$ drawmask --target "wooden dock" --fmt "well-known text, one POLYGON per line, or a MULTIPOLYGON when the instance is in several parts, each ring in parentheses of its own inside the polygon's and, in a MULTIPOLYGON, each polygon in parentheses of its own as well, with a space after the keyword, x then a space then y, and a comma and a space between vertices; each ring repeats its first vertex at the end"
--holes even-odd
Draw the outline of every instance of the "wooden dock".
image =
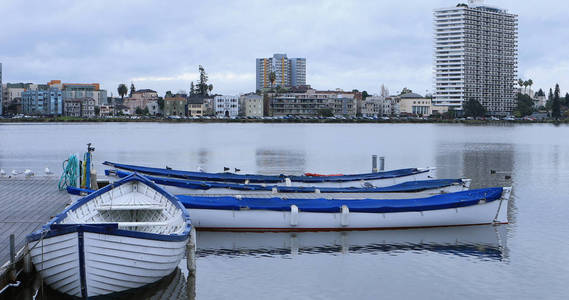
POLYGON ((14 233, 15 239, 16 261, 20 260, 26 243, 26 235, 38 229, 53 217, 64 209, 71 201, 71 197, 64 191, 58 191, 57 185, 58 181, 58 177, 40 177, 24 178, 23 174, 14 178, 0 177, 0 278, 4 278, 10 259, 10 235, 14 233))

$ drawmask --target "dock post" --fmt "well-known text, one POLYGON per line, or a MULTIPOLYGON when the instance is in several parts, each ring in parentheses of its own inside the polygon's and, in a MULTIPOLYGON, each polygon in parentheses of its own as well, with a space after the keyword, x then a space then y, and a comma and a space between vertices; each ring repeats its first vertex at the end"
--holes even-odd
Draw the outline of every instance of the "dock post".
POLYGON ((15 235, 11 233, 9 238, 10 240, 10 263, 12 267, 14 267, 16 262, 15 241, 15 235))
POLYGON ((377 164, 377 160, 378 156, 376 155, 372 155, 372 173, 377 173, 378 171, 377 164))
POLYGON ((29 250, 27 245, 26 245, 24 253, 27 253, 24 255, 23 262, 23 270, 25 274, 31 274, 32 272, 32 266, 31 255, 29 254, 29 250))
POLYGON ((380 157, 380 165, 379 169, 380 171, 384 171, 385 169, 385 157, 380 157))
POLYGON ((196 231, 194 227, 192 227, 190 233, 190 238, 186 247, 187 268, 190 274, 195 274, 196 268, 195 256, 196 248, 196 231))

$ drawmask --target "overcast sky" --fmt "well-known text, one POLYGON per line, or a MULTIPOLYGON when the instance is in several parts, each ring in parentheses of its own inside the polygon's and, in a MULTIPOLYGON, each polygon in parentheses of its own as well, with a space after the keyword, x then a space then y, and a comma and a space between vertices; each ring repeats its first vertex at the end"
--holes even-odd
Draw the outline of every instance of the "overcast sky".
MULTIPOLYGON (((460 2, 455 0, 411 0, 401 1, 357 0, 217 1, 152 1, 136 0, 60 1, 0 0, 0 61, 3 65, 3 82, 26 82, 45 83, 52 79, 60 79, 64 82, 98 82, 115 95, 118 83, 134 83, 137 89, 150 88, 163 93, 167 90, 188 90, 190 81, 197 79, 198 64, 204 66, 217 93, 234 95, 255 90, 255 57, 270 57, 274 53, 287 53, 289 57, 307 57, 307 83, 318 89, 357 89, 378 94, 382 83, 393 93, 407 87, 422 94, 432 89, 432 9, 453 6, 460 2)), ((562 91, 569 89, 569 1, 561 0, 524 1, 504 0, 487 0, 486 4, 506 9, 519 15, 519 76, 533 79, 535 88, 548 89, 559 81, 562 91)))

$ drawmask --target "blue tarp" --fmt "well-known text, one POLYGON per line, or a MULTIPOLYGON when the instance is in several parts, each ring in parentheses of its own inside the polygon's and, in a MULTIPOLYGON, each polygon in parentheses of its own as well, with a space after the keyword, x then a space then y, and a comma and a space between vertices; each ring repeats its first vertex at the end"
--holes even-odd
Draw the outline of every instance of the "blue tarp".
MULTIPOLYGON (((464 182, 460 179, 446 179, 418 181, 411 181, 391 186, 378 188, 365 188, 349 187, 345 188, 323 187, 294 187, 270 185, 226 183, 216 182, 193 181, 180 179, 150 176, 145 177, 159 184, 197 190, 207 190, 213 188, 220 188, 244 191, 271 191, 275 187, 279 193, 313 193, 318 189, 322 193, 405 193, 418 192, 431 189, 436 189, 446 187, 455 184, 461 184, 464 182)), ((121 178, 128 176, 133 173, 117 170, 105 170, 106 176, 115 175, 121 178)))
POLYGON ((285 178, 289 178, 293 182, 317 183, 322 182, 339 182, 382 179, 402 177, 428 172, 428 170, 419 170, 415 168, 404 169, 375 173, 357 174, 325 177, 311 176, 289 176, 283 175, 273 176, 249 174, 219 173, 191 172, 191 171, 174 170, 115 163, 106 161, 103 164, 120 169, 152 175, 180 178, 194 180, 232 182, 238 182, 242 183, 248 180, 251 183, 276 183, 285 181, 285 178))
POLYGON ((272 198, 257 198, 249 197, 240 199, 232 196, 220 197, 206 197, 181 195, 176 196, 185 207, 192 209, 235 210, 260 210, 283 211, 290 211, 291 205, 296 205, 300 211, 306 212, 329 213, 340 213, 343 205, 347 206, 351 212, 372 213, 385 213, 419 211, 424 211, 454 208, 476 205, 482 200, 488 202, 495 201, 501 198, 503 188, 490 188, 438 195, 426 198, 410 199, 395 199, 383 200, 371 199, 351 200, 317 199, 285 199, 276 197, 272 198))

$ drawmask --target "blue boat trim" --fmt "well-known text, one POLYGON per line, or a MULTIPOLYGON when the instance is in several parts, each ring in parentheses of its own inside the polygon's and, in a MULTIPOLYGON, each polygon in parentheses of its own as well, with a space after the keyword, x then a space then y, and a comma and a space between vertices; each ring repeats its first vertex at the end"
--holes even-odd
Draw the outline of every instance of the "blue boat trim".
POLYGON ((77 232, 78 236, 78 244, 79 266, 79 270, 80 282, 81 294, 83 299, 87 299, 88 298, 88 294, 86 280, 85 258, 84 247, 84 233, 83 231, 79 231, 77 232))
POLYGON ((28 242, 35 241, 44 238, 61 235, 73 232, 88 232, 145 239, 165 241, 182 241, 187 239, 190 233, 191 227, 190 217, 185 207, 179 202, 177 198, 150 180, 139 174, 135 173, 110 184, 79 199, 51 220, 39 230, 31 234, 26 237, 28 242), (76 210, 87 202, 113 189, 132 181, 138 181, 147 185, 161 194, 177 208, 181 209, 186 225, 183 233, 166 235, 118 229, 118 224, 114 223, 104 224, 59 224, 67 216, 68 212, 76 210))
POLYGON ((170 177, 195 180, 231 182, 243 182, 247 181, 251 183, 275 183, 284 182, 287 177, 293 182, 315 183, 328 182, 340 182, 366 180, 388 179, 420 174, 428 172, 430 170, 420 170, 416 168, 410 168, 383 172, 345 175, 325 177, 305 176, 287 176, 282 174, 277 176, 273 176, 250 174, 218 173, 193 172, 189 171, 164 169, 116 163, 106 161, 102 164, 120 169, 152 175, 156 175, 170 177))
POLYGON ((248 197, 240 199, 232 196, 218 197, 187 196, 183 195, 177 196, 183 205, 191 209, 230 210, 236 211, 247 210, 290 211, 292 205, 296 205, 301 212, 327 213, 340 213, 344 205, 348 207, 350 212, 359 213, 383 213, 416 212, 456 208, 478 205, 480 201, 489 202, 500 200, 504 188, 498 187, 438 195, 425 198, 409 199, 387 199, 383 200, 371 199, 352 200, 336 199, 285 199, 276 197, 272 198, 258 198, 248 197))
MULTIPOLYGON (((314 186, 310 187, 294 186, 261 185, 257 184, 244 184, 216 182, 194 181, 182 179, 152 176, 144 176, 158 184, 196 190, 207 190, 217 188, 245 191, 266 191, 270 192, 274 189, 280 193, 313 193, 317 190, 321 193, 405 193, 418 192, 431 189, 435 189, 447 187, 456 184, 462 184, 465 182, 461 179, 447 179, 414 181, 410 181, 395 185, 386 187, 373 187, 369 188, 347 187, 318 187, 314 186)), ((119 170, 105 170, 105 175, 110 176, 117 176, 121 178, 131 175, 133 173, 119 170)), ((83 189, 75 188, 67 191, 74 194, 88 193, 90 191, 83 189)))

